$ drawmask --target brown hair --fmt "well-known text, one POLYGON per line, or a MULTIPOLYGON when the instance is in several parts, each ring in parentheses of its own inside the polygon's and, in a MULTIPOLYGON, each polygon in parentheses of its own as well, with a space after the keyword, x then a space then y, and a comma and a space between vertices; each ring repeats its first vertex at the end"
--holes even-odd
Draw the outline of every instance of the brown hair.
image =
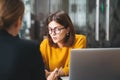
POLYGON ((24 2, 23 4, 22 0, 0 0, 0 29, 4 29, 9 28, 20 16, 21 18, 22 19, 24 12, 24 2))
MULTIPOLYGON (((51 21, 55 21, 63 26, 67 29, 69 27, 70 28, 69 35, 68 33, 64 39, 64 43, 63 41, 64 46, 69 47, 70 47, 74 44, 75 38, 75 32, 74 27, 70 18, 66 12, 62 11, 58 11, 52 14, 50 14, 50 17, 49 15, 46 21, 47 26, 51 21)), ((54 47, 58 47, 58 45, 53 42, 49 34, 48 35, 49 44, 54 47)))

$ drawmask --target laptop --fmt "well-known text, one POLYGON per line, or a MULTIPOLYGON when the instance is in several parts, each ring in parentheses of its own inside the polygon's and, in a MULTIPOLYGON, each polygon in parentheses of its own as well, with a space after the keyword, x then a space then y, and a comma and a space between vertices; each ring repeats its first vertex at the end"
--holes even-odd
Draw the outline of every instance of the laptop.
POLYGON ((84 49, 73 49, 71 50, 70 59, 70 69, 69 80, 120 80, 120 48, 88 48, 84 49))

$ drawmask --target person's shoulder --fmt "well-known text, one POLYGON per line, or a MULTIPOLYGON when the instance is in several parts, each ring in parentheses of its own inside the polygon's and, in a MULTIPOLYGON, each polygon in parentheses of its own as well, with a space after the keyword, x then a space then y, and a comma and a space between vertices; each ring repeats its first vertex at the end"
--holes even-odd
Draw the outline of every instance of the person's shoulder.
POLYGON ((75 34, 75 43, 73 47, 76 48, 82 48, 86 47, 86 36, 82 34, 75 34))
POLYGON ((44 44, 48 44, 49 40, 48 42, 48 38, 44 38, 46 39, 42 39, 44 40, 40 43, 44 44))
POLYGON ((38 41, 32 40, 21 39, 19 43, 20 43, 25 46, 36 46, 40 43, 38 41))
POLYGON ((42 40, 45 42, 48 42, 48 38, 46 38, 42 40))
POLYGON ((86 39, 86 36, 82 34, 75 34, 75 38, 78 39, 86 39))

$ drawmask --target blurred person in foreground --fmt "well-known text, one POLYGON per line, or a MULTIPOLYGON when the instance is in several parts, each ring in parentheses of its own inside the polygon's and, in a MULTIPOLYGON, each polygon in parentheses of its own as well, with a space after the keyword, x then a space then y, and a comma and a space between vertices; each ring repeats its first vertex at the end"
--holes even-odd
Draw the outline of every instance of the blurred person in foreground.
POLYGON ((86 36, 85 36, 81 34, 75 34, 75 32, 73 24, 70 18, 66 12, 62 11, 58 11, 49 15, 46 21, 48 31, 48 35, 46 40, 45 38, 40 45, 40 50, 45 64, 45 68, 46 74, 47 76, 57 68, 58 70, 57 69, 57 74, 58 78, 60 76, 68 76, 69 74, 69 69, 70 63, 69 65, 70 59, 70 53, 71 49, 78 48, 86 48, 86 36))
MULTIPOLYGON (((21 28, 22 20, 24 12, 24 5, 22 1, 23 0, 0 0, 0 80, 46 80, 45 72, 44 69, 44 65, 41 54, 40 55, 39 48, 39 43, 33 41, 20 39, 18 35, 19 32, 21 28)), ((56 70, 49 76, 48 76, 47 80, 54 80, 54 75, 57 70, 56 70)))

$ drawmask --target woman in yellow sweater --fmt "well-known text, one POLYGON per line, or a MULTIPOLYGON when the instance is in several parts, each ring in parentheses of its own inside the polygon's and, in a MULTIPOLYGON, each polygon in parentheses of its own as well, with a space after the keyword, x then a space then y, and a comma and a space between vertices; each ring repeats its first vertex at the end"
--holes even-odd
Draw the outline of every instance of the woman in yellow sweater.
POLYGON ((86 46, 86 37, 83 35, 81 35, 75 34, 74 27, 69 16, 68 15, 68 14, 63 11, 58 11, 52 14, 48 17, 46 22, 48 27, 48 38, 43 40, 40 46, 40 50, 42 54, 43 58, 46 68, 46 70, 45 70, 47 74, 49 74, 57 68, 58 70, 58 76, 67 76, 69 73, 69 68, 70 54, 70 50, 74 48, 85 48, 86 46))

